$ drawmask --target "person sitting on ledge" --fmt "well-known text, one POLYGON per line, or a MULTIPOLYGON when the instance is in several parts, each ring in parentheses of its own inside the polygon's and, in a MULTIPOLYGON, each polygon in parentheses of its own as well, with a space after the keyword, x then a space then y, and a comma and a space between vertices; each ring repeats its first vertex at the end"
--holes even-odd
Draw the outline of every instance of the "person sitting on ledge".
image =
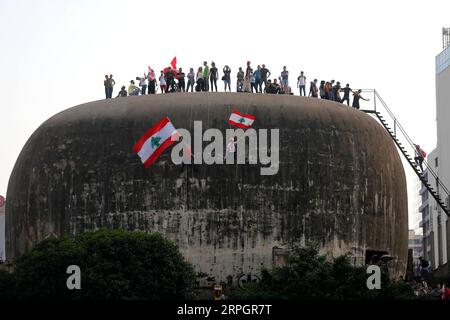
POLYGON ((271 89, 271 86, 272 84, 270 79, 269 78, 266 82, 265 88, 264 89, 264 93, 270 93, 271 89))
POLYGON ((277 79, 274 79, 273 84, 269 79, 268 81, 268 85, 266 89, 266 93, 273 94, 279 94, 280 92, 280 87, 277 82, 277 79))
POLYGON ((131 96, 138 96, 140 92, 141 91, 139 87, 136 86, 134 80, 131 80, 128 89, 128 95, 131 96))
POLYGON ((125 86, 123 86, 121 87, 121 91, 119 91, 119 93, 117 97, 126 97, 128 95, 126 89, 125 91, 125 86))

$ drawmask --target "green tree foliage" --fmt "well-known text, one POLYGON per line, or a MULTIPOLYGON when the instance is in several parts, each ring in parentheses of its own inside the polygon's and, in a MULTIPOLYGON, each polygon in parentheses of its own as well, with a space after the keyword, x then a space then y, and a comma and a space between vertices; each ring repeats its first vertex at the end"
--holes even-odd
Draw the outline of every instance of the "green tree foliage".
POLYGON ((288 257, 286 265, 282 267, 276 267, 271 270, 263 269, 260 282, 256 284, 248 284, 242 289, 235 290, 230 294, 230 299, 284 299, 307 300, 357 300, 380 299, 414 299, 414 293, 410 285, 402 281, 390 281, 387 272, 382 271, 381 284, 381 290, 369 290, 366 285, 368 276, 366 272, 366 267, 357 267, 352 265, 348 255, 341 256, 330 261, 324 256, 319 255, 318 250, 312 247, 301 248, 295 246, 288 257))
POLYGON ((102 230, 94 232, 87 232, 79 235, 72 239, 68 237, 50 238, 39 243, 33 249, 16 260, 14 264, 14 280, 15 297, 19 299, 151 299, 182 299, 189 298, 195 282, 195 274, 191 265, 183 258, 176 245, 157 234, 149 234, 141 232, 132 232, 120 230, 102 230), (68 290, 66 284, 67 278, 71 275, 66 272, 68 265, 78 265, 81 270, 81 290, 68 290))
POLYGON ((10 273, 5 270, 0 270, 0 301, 8 300, 12 300, 14 297, 14 278, 13 274, 10 273))

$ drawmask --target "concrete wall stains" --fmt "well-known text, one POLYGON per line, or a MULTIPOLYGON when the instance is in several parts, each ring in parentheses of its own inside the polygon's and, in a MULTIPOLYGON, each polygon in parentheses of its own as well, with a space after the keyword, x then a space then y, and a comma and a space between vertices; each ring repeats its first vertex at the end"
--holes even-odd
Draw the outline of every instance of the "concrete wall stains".
POLYGON ((382 127, 368 115, 337 103, 304 97, 222 93, 183 93, 96 101, 71 108, 49 119, 36 130, 24 147, 15 165, 8 187, 6 228, 7 256, 11 259, 30 249, 33 244, 49 235, 73 234, 102 227, 160 232, 176 242, 185 256, 196 266, 197 270, 226 283, 230 278, 237 285, 241 274, 257 275, 261 267, 269 267, 283 259, 273 255, 290 242, 304 244, 311 240, 320 245, 322 252, 331 256, 351 252, 356 264, 364 263, 365 250, 387 251, 395 257, 395 274, 402 274, 406 268, 407 244, 407 210, 406 181, 401 161, 393 143, 382 127), (280 128, 280 169, 276 176, 260 176, 260 165, 204 165, 176 166, 170 160, 167 150, 151 168, 145 169, 136 154, 131 151, 133 144, 144 132, 163 117, 168 115, 176 127, 193 131, 193 120, 203 120, 203 130, 213 127, 225 132, 232 105, 242 112, 256 115, 255 129, 280 128))

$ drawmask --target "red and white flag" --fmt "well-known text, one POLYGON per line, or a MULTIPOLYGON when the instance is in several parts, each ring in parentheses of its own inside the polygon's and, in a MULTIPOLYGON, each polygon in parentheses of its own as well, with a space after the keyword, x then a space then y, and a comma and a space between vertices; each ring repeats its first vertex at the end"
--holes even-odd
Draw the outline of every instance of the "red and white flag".
POLYGON ((133 147, 133 151, 137 153, 141 159, 144 164, 144 167, 147 168, 157 160, 157 159, 162 153, 166 149, 176 142, 178 136, 178 132, 170 121, 168 117, 166 117, 161 120, 154 126, 147 131, 135 144, 133 147))
MULTIPOLYGON (((177 60, 176 55, 172 60, 170 64, 170 66, 172 70, 174 73, 175 79, 177 76, 177 72, 178 70, 176 64, 177 66, 177 60)), ((163 69, 164 75, 167 71, 168 73, 169 68, 168 67, 163 69)))
POLYGON ((255 116, 248 114, 243 114, 237 111, 238 110, 233 110, 231 115, 228 121, 229 124, 245 129, 251 127, 253 123, 256 118, 255 116))
POLYGON ((155 73, 153 69, 150 68, 152 67, 148 66, 148 72, 149 80, 151 80, 155 79, 155 73))
POLYGON ((176 70, 177 69, 176 64, 177 66, 177 60, 176 56, 172 59, 171 64, 172 69, 176 70))

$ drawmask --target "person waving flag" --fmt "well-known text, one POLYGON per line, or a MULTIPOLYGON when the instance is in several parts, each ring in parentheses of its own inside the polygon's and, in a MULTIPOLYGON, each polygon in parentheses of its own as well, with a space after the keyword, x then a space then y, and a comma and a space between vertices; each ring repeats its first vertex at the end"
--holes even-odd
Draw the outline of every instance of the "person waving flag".
POLYGON ((149 66, 148 67, 148 76, 150 81, 154 80, 155 78, 155 73, 153 69, 149 66))
MULTIPOLYGON (((177 60, 176 55, 172 60, 170 64, 170 67, 174 74, 175 78, 177 77, 177 71, 178 73, 177 64, 177 60)), ((163 69, 165 75, 169 70, 169 67, 163 69)))
POLYGON ((173 125, 168 117, 166 117, 161 120, 154 126, 144 133, 144 135, 137 141, 133 147, 133 151, 138 154, 141 159, 143 163, 145 168, 147 168, 156 161, 159 156, 169 147, 177 141, 178 132, 173 125))
POLYGON ((233 110, 231 115, 228 121, 228 123, 234 126, 245 129, 251 127, 253 123, 256 118, 255 116, 248 114, 243 114, 236 110, 233 110))

